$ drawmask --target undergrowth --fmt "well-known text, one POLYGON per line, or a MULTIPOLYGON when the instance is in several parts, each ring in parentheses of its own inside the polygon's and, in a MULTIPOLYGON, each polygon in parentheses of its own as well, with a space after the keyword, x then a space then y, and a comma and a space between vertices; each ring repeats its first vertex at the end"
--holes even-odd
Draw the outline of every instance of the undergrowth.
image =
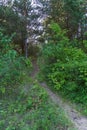
POLYGON ((17 87, 16 90, 7 97, 7 96, 2 99, 1 97, 0 102, 0 129, 3 130, 69 130, 67 129, 72 128, 72 130, 74 130, 73 126, 71 124, 67 118, 66 117, 63 111, 57 106, 56 106, 52 103, 51 102, 48 96, 46 91, 36 82, 38 81, 31 81, 33 80, 29 78, 29 82, 28 80, 26 85, 26 82, 19 87, 19 90, 17 87))
MULTIPOLYGON (((77 104, 79 107, 82 113, 85 113, 83 114, 87 115, 87 77, 87 55, 84 50, 79 44, 75 46, 76 45, 73 45, 71 41, 66 37, 65 32, 66 31, 61 30, 61 29, 57 24, 53 23, 52 24, 50 27, 51 30, 53 34, 54 35, 50 36, 51 38, 48 43, 43 46, 42 55, 39 62, 42 73, 44 75, 43 77, 47 82, 52 89, 53 90, 54 90, 61 93, 64 97, 65 98, 69 98, 67 99, 77 104)), ((83 41, 83 47, 85 46, 83 41)), ((72 42, 77 42, 75 41, 74 41, 72 42)), ((87 43, 86 41, 85 44, 87 43)))

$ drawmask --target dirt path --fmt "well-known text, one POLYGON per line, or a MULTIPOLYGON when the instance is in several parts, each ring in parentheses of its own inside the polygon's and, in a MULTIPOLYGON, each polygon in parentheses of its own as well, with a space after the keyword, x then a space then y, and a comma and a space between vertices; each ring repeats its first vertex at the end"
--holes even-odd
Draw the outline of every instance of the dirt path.
MULTIPOLYGON (((67 116, 71 121, 77 129, 78 130, 87 130, 87 118, 83 116, 78 112, 74 109, 68 104, 62 100, 62 98, 57 95, 49 89, 50 88, 46 85, 45 81, 44 83, 40 83, 41 86, 45 88, 49 96, 54 103, 59 105, 65 112, 67 116)), ((37 74, 39 69, 38 68, 37 64, 34 64, 34 69, 32 75, 33 79, 34 77, 34 80, 37 74)))
POLYGON ((64 102, 63 102, 62 98, 57 95, 51 91, 45 83, 41 83, 41 87, 42 85, 46 90, 48 93, 48 94, 53 102, 56 104, 58 104, 62 109, 63 107, 63 109, 68 117, 75 126, 77 129, 78 130, 87 130, 87 118, 86 118, 79 113, 74 109, 66 103, 64 102))

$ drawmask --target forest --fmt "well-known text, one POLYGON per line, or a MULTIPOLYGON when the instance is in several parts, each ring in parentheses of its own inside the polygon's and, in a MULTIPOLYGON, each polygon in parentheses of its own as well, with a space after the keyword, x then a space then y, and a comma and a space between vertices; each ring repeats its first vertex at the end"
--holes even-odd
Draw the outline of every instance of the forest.
POLYGON ((0 130, 87 130, 87 1, 85 0, 1 0, 0 3, 0 130))

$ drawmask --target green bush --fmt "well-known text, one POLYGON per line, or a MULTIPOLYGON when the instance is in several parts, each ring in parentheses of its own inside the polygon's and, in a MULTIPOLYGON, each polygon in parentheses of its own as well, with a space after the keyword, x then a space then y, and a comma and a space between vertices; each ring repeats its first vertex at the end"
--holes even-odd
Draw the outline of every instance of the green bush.
POLYGON ((17 52, 14 50, 11 43, 12 43, 12 37, 14 36, 9 37, 2 34, 4 33, 0 32, 0 91, 1 93, 5 93, 5 91, 9 89, 13 89, 15 85, 16 85, 23 81, 23 79, 25 75, 26 74, 22 71, 27 67, 31 68, 31 64, 30 59, 25 59, 22 57, 18 56, 17 52))
POLYGON ((53 41, 51 39, 51 43, 49 40, 49 43, 45 45, 44 45, 42 54, 43 62, 43 68, 42 70, 45 76, 45 78, 49 84, 53 88, 59 91, 61 91, 67 96, 72 99, 73 99, 77 102, 82 103, 86 103, 87 101, 87 95, 86 97, 87 89, 87 54, 82 50, 84 49, 78 48, 73 46, 70 41, 66 38, 64 33, 61 34, 61 29, 55 24, 53 24, 52 27, 53 30, 51 31, 55 32, 53 37, 56 39, 53 41), (55 38, 58 36, 58 39, 55 38), (55 40, 56 41, 56 45, 55 42, 55 40), (60 40, 59 38, 60 36, 60 40), (57 29, 58 28, 60 29, 57 29))

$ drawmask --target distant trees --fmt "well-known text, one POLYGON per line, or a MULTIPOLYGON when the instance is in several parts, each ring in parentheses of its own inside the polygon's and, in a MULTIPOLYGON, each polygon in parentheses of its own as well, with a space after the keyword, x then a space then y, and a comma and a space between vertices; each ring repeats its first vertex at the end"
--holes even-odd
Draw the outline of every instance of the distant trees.
MULTIPOLYGON (((20 48, 20 52, 21 52, 26 55, 27 58, 28 54, 28 46, 26 42, 26 39, 29 38, 29 39, 35 36, 36 35, 40 35, 44 32, 42 32, 38 30, 39 26, 41 26, 39 21, 41 20, 39 18, 47 17, 46 15, 52 16, 50 18, 52 20, 60 25, 60 27, 66 30, 67 30, 67 34, 68 38, 72 40, 72 39, 76 38, 81 40, 82 42, 85 37, 85 33, 87 28, 87 23, 86 25, 87 20, 86 11, 87 10, 86 5, 86 0, 50 0, 50 2, 46 0, 46 1, 43 0, 39 1, 43 4, 43 8, 37 7, 35 9, 31 7, 31 1, 29 0, 17 0, 11 1, 13 0, 9 0, 5 2, 3 0, 0 4, 0 27, 5 29, 4 33, 10 35, 15 32, 14 43, 15 46, 20 48), (43 17, 43 13, 45 14, 43 17)), ((49 20, 47 23, 48 26, 49 22, 49 20)), ((43 42, 43 38, 39 40, 42 40, 43 42)), ((47 40, 48 38, 46 34, 47 40)), ((36 40, 35 38, 34 41, 36 40)), ((30 42, 29 40, 28 42, 30 42)))
POLYGON ((50 15, 51 15, 53 20, 57 23, 64 29, 68 30, 67 34, 70 39, 72 39, 76 37, 76 38, 80 38, 83 39, 84 31, 84 27, 86 23, 84 23, 86 18, 85 16, 86 10, 86 6, 85 2, 87 1, 83 0, 57 0, 59 1, 55 0, 51 0, 51 11, 50 15))
POLYGON ((27 36, 27 24, 29 24, 28 22, 29 16, 30 4, 29 0, 14 0, 14 3, 12 5, 9 3, 5 4, 1 3, 0 8, 0 26, 5 29, 5 33, 9 35, 10 35, 15 32, 16 36, 15 34, 14 42, 15 44, 19 44, 23 54, 24 52, 25 54, 25 43, 27 36))
POLYGON ((2 28, 5 28, 5 33, 9 35, 10 35, 15 32, 16 36, 15 34, 14 42, 17 48, 19 46, 22 53, 25 54, 26 57, 28 57, 28 44, 32 42, 32 40, 30 40, 30 38, 33 39, 33 42, 36 42, 36 39, 33 37, 35 37, 42 34, 42 33, 40 29, 42 29, 40 24, 40 20, 43 16, 43 12, 45 12, 45 8, 46 2, 42 1, 44 0, 40 1, 44 4, 44 8, 42 7, 38 7, 40 6, 35 7, 35 10, 31 5, 31 1, 29 0, 14 0, 13 2, 10 0, 6 1, 5 3, 5 1, 0 4, 0 22, 1 20, 0 24, 2 28))
POLYGON ((22 53, 25 53, 26 58, 28 54, 27 55, 27 50, 28 48, 27 47, 26 40, 28 36, 27 27, 28 25, 29 27, 29 20, 31 8, 30 5, 30 1, 28 0, 15 0, 13 5, 13 9, 18 13, 16 14, 20 17, 20 21, 21 20, 19 24, 18 24, 20 28, 19 30, 20 34, 20 40, 18 37, 18 41, 19 39, 21 44, 22 53))

